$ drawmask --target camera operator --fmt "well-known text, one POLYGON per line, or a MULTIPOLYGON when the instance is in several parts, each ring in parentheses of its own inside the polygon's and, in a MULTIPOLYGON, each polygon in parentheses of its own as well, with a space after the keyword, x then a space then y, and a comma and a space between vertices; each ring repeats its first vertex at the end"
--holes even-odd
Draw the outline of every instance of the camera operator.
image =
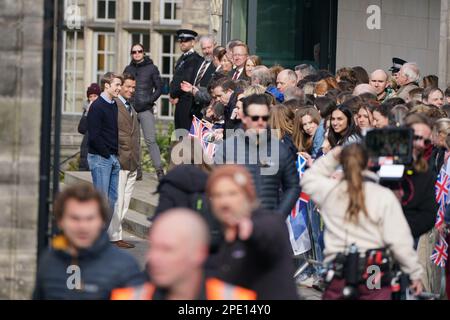
POLYGON ((432 131, 428 118, 421 114, 415 113, 406 117, 405 122, 406 126, 412 128, 414 132, 413 151, 412 149, 413 161, 412 166, 406 169, 402 180, 400 184, 400 190, 396 191, 402 204, 403 211, 410 227, 414 240, 415 248, 417 248, 420 263, 425 270, 425 275, 423 279, 424 286, 427 291, 434 291, 433 289, 439 281, 435 273, 430 260, 437 234, 434 228, 438 209, 438 205, 436 201, 435 189, 436 175, 431 169, 425 156, 425 152, 431 145, 431 135, 432 131))
POLYGON ((413 248, 413 239, 399 202, 391 190, 381 186, 377 183, 378 177, 373 173, 367 170, 368 160, 368 154, 364 146, 354 143, 343 148, 339 147, 334 148, 330 153, 316 161, 310 169, 305 172, 301 182, 302 189, 305 193, 310 194, 312 199, 321 209, 321 213, 325 223, 325 263, 330 263, 333 267, 326 280, 329 284, 322 299, 339 299, 348 298, 366 300, 391 300, 390 273, 390 267, 392 263, 392 258, 399 264, 402 271, 408 274, 412 282, 411 288, 415 294, 421 293, 422 289, 421 277, 422 269, 419 263, 417 254, 413 248), (379 290, 369 290, 368 267, 376 264, 382 271, 379 290), (359 249, 355 263, 351 265, 348 252, 349 246, 359 249), (343 180, 338 180, 330 177, 341 164, 343 171, 343 180), (345 289, 350 285, 353 289, 352 294, 347 294, 345 289))
POLYGON ((401 188, 398 195, 401 196, 402 207, 412 232, 415 242, 415 248, 417 246, 420 236, 428 232, 434 227, 438 206, 436 202, 434 187, 436 180, 436 176, 430 169, 428 162, 424 156, 426 148, 431 144, 431 127, 426 117, 420 114, 411 114, 405 120, 406 125, 414 130, 413 153, 413 162, 411 167, 407 169, 401 182, 401 188))

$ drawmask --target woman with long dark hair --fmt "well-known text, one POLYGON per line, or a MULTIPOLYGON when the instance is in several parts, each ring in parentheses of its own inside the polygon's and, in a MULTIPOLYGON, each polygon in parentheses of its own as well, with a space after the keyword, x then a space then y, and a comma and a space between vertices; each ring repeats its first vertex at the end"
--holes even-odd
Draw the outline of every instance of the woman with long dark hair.
MULTIPOLYGON (((418 256, 413 247, 413 238, 399 201, 391 190, 379 185, 375 174, 367 170, 368 162, 368 152, 361 144, 353 143, 343 148, 338 146, 325 156, 317 160, 310 169, 306 171, 301 181, 302 191, 310 195, 312 199, 321 209, 321 214, 325 224, 325 263, 330 263, 335 266, 335 274, 324 295, 323 299, 340 299, 344 298, 343 288, 351 284, 345 275, 348 271, 349 247, 357 248, 360 258, 356 258, 358 266, 367 266, 376 264, 365 258, 367 253, 373 252, 378 255, 382 255, 388 260, 394 259, 405 273, 409 275, 412 282, 412 288, 418 295, 422 290, 421 276, 423 271, 419 263, 418 256), (340 165, 343 170, 343 179, 335 179, 331 177, 340 165), (345 269, 343 273, 339 271, 341 267, 345 269)), ((380 290, 370 290, 364 281, 363 272, 358 268, 352 273, 356 278, 355 289, 360 299, 378 299, 387 300, 391 299, 391 288, 389 279, 381 277, 380 290)), ((379 268, 383 268, 383 264, 379 264, 379 268)))
POLYGON ((361 139, 360 131, 355 122, 353 113, 352 113, 351 109, 344 104, 339 105, 332 111, 330 121, 330 126, 328 135, 328 139, 330 143, 331 147, 340 146, 350 143, 360 141, 361 139))

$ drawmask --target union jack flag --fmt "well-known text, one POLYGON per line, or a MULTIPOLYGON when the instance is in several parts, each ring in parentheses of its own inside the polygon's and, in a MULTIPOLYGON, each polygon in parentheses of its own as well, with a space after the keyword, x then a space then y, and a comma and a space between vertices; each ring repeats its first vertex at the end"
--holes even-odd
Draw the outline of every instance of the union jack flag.
POLYGON ((213 130, 212 130, 201 120, 194 116, 192 122, 189 135, 199 140, 205 153, 211 158, 213 158, 215 151, 216 146, 214 143, 210 143, 206 141, 208 136, 212 134, 213 134, 213 130))
POLYGON ((308 228, 307 229, 308 213, 308 203, 310 198, 306 193, 301 193, 300 196, 290 214, 286 220, 287 226, 288 226, 289 236, 294 254, 297 255, 301 254, 311 249, 311 245, 308 228))
POLYGON ((443 268, 447 265, 446 264, 448 256, 448 245, 443 236, 441 234, 439 240, 436 244, 433 253, 430 258, 434 264, 443 268))
POLYGON ((444 206, 440 205, 438 211, 437 217, 435 225, 435 228, 439 228, 440 227, 444 224, 445 208, 444 206))
POLYGON ((439 204, 439 205, 443 205, 445 208, 446 202, 447 204, 448 195, 450 187, 450 181, 449 177, 446 173, 445 170, 442 169, 435 184, 436 200, 439 204))
MULTIPOLYGON (((304 253, 311 249, 311 242, 307 226, 307 222, 309 218, 308 211, 308 204, 311 198, 307 194, 302 192, 299 197, 294 207, 291 211, 291 214, 287 217, 286 222, 288 227, 289 235, 290 240, 293 251, 295 255, 299 255, 304 253)), ((296 162, 296 166, 300 179, 303 175, 306 169, 306 165, 307 161, 303 156, 299 155, 296 162)))

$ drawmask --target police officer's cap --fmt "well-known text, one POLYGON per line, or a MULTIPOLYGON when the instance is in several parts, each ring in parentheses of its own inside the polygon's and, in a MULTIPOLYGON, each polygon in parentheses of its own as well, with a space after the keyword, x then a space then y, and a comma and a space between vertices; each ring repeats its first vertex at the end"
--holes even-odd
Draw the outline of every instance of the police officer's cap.
POLYGON ((176 31, 177 36, 177 40, 187 41, 191 40, 195 40, 195 38, 199 35, 195 31, 187 29, 181 29, 176 31))
POLYGON ((399 71, 403 65, 403 64, 408 63, 405 60, 398 58, 395 57, 392 59, 393 65, 389 70, 395 73, 399 71))

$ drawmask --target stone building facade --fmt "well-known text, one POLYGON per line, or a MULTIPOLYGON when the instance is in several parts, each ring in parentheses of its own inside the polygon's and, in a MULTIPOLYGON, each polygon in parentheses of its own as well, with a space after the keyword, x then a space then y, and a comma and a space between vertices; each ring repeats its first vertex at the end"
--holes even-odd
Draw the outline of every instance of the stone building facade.
POLYGON ((37 239, 37 220, 38 204, 41 108, 43 29, 43 0, 2 0, 0 4, 0 71, 0 135, 0 283, 0 299, 24 299, 29 298, 33 287, 36 265, 37 239))

